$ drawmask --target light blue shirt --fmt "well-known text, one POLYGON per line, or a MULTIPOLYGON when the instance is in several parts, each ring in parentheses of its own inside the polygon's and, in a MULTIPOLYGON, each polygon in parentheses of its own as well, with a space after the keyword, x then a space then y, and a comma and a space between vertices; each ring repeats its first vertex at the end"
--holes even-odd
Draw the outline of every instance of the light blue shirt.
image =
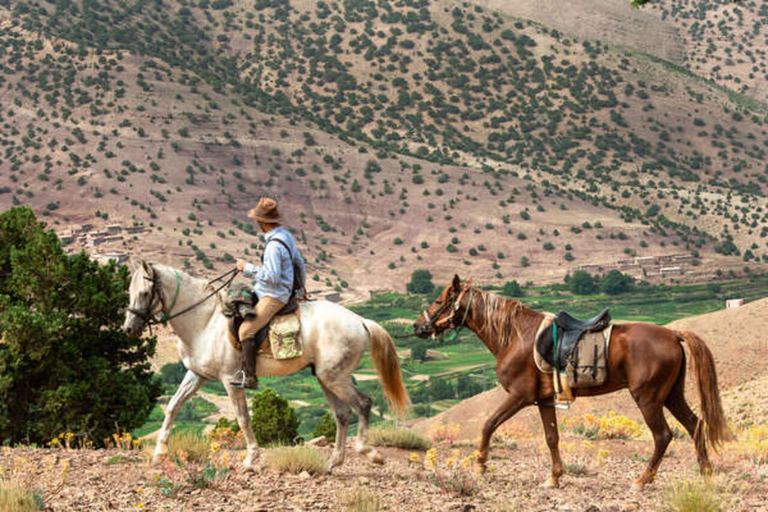
POLYGON ((243 276, 250 278, 255 278, 254 291, 258 297, 273 297, 287 304, 292 292, 294 272, 291 260, 291 255, 296 262, 301 272, 300 281, 303 287, 305 280, 305 263, 296 245, 296 241, 291 233, 280 225, 266 234, 264 238, 266 243, 264 251, 263 263, 261 267, 248 263, 243 270, 243 276), (284 246, 278 242, 269 242, 276 237, 285 242, 291 251, 290 255, 284 246))

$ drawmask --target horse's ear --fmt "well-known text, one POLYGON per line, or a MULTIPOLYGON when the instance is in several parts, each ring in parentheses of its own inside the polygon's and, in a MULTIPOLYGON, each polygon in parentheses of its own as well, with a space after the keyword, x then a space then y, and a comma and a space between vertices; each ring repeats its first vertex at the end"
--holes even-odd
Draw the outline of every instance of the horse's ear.
POLYGON ((142 258, 141 263, 141 264, 144 270, 149 277, 152 277, 154 274, 154 270, 150 264, 144 260, 142 258))
POLYGON ((452 285, 455 290, 457 290, 461 288, 461 280, 457 273, 456 275, 455 273, 453 280, 452 285))

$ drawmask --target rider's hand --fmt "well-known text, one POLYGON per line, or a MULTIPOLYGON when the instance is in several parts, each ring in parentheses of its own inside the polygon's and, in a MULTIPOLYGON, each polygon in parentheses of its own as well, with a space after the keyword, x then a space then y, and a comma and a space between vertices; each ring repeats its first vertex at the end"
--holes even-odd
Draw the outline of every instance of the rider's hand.
POLYGON ((242 272, 247 264, 247 261, 242 259, 238 259, 240 260, 237 260, 236 267, 239 272, 242 272))

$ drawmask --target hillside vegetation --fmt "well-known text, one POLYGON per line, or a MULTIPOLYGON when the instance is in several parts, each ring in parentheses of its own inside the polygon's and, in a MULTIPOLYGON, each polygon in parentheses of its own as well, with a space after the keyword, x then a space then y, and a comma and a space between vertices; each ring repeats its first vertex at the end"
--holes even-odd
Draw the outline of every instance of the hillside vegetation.
POLYGON ((712 84, 675 65, 634 50, 576 38, 470 4, 417 1, 387 2, 316 2, 205 0, 179 3, 12 2, 2 17, 2 153, 0 173, 10 181, 0 195, 2 205, 28 203, 63 227, 86 222, 150 227, 146 235, 125 238, 103 247, 212 271, 261 246, 243 214, 259 195, 269 193, 280 198, 310 263, 313 288, 360 289, 401 286, 413 267, 426 260, 436 276, 446 276, 462 264, 481 279, 558 280, 578 265, 690 251, 708 272, 764 259, 765 180, 765 105, 712 84))

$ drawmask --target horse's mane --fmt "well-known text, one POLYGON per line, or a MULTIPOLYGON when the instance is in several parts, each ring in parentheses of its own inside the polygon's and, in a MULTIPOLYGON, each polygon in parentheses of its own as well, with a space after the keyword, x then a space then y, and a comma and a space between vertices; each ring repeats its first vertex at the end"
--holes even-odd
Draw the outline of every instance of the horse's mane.
POLYGON ((497 351, 509 344, 511 340, 515 335, 523 341, 528 341, 530 333, 535 333, 541 319, 541 314, 527 307, 522 303, 513 299, 508 299, 491 292, 476 290, 483 302, 481 314, 483 319, 482 334, 488 340, 496 340, 497 351))

